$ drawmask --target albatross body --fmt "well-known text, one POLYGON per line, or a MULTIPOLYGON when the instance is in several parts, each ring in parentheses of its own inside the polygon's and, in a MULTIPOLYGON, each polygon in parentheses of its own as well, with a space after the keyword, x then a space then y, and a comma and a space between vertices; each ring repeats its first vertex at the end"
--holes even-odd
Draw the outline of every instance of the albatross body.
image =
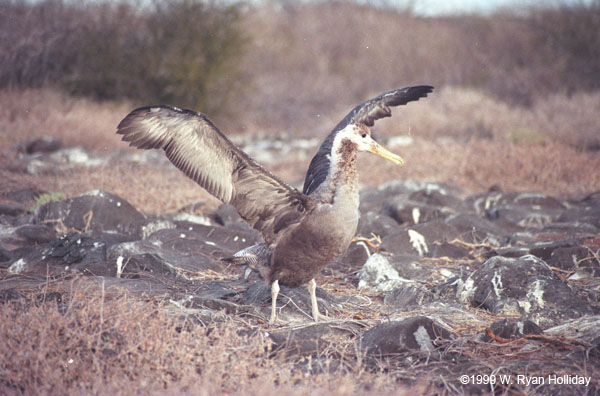
POLYGON ((359 202, 357 156, 360 151, 368 151, 398 164, 404 163, 401 157, 386 150, 371 138, 370 128, 378 118, 391 116, 391 106, 403 105, 426 96, 434 89, 430 86, 413 86, 386 92, 355 107, 329 134, 310 163, 302 193, 283 182, 234 145, 204 114, 164 105, 143 107, 134 110, 121 121, 116 130, 131 145, 142 149, 163 148, 169 160, 189 177, 219 199, 234 206, 242 217, 263 235, 264 243, 252 246, 237 253, 230 260, 234 262, 244 263, 257 270, 271 286, 272 299, 271 324, 276 320, 276 302, 280 284, 293 287, 308 283, 314 321, 319 318, 314 277, 347 249, 356 232, 359 216, 359 202))

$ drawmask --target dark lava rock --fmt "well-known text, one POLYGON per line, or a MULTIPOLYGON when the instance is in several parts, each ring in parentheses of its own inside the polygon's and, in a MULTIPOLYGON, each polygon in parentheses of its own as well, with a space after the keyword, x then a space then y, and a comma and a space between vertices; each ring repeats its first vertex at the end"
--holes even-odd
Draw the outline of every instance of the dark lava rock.
POLYGON ((13 257, 18 255, 17 249, 21 249, 30 250, 36 245, 42 244, 50 242, 56 238, 55 232, 47 226, 43 225, 38 225, 26 224, 21 226, 7 227, 0 227, 0 248, 5 249, 11 252, 8 256, 13 257))
POLYGON ((432 352, 442 344, 443 340, 451 340, 451 333, 429 318, 422 316, 416 316, 400 321, 385 323, 376 326, 365 332, 360 339, 360 346, 368 355, 387 356, 410 351, 432 352))
POLYGON ((340 337, 352 338, 356 330, 351 328, 351 324, 343 324, 336 323, 332 324, 326 323, 318 323, 291 329, 279 330, 266 333, 273 342, 273 349, 278 350, 284 350, 290 354, 310 355, 325 351, 330 346, 338 342, 340 337))
POLYGON ((421 191, 421 194, 426 195, 434 195, 434 193, 438 193, 443 196, 458 196, 462 195, 462 191, 458 188, 444 183, 436 183, 413 180, 396 180, 380 185, 377 190, 388 194, 391 196, 402 194, 407 195, 421 191))
POLYGON ((425 268, 421 265, 419 256, 415 254, 395 254, 387 258, 390 264, 397 272, 400 277, 407 279, 413 280, 426 281, 430 275, 431 271, 425 268))
MULTIPOLYGON (((382 185, 377 188, 371 188, 365 189, 360 192, 360 211, 364 213, 368 211, 381 212, 387 207, 393 206, 393 201, 399 200, 410 200, 410 195, 415 193, 414 197, 420 199, 424 197, 428 202, 441 204, 443 206, 454 207, 447 202, 462 194, 460 190, 452 186, 441 183, 433 183, 410 180, 397 180, 382 185), (442 198, 436 202, 436 199, 441 196, 442 198), (447 199, 442 196, 452 196, 447 199)), ((429 203, 423 202, 421 204, 427 206, 429 203)))
POLYGON ((174 297, 178 299, 177 304, 184 307, 197 309, 200 308, 205 308, 214 311, 214 312, 223 311, 227 314, 239 314, 243 312, 248 312, 248 307, 244 307, 235 303, 220 298, 216 298, 194 295, 179 295, 179 294, 174 297))
POLYGON ((213 217, 217 223, 224 226, 232 223, 240 221, 244 221, 239 214, 235 208, 231 205, 227 204, 223 204, 213 213, 213 217))
POLYGON ((440 301, 444 301, 448 302, 457 300, 456 296, 458 288, 462 286, 463 282, 462 278, 458 276, 453 276, 443 282, 436 285, 431 290, 436 300, 440 301))
POLYGON ((442 257, 454 259, 461 259, 472 258, 470 255, 468 250, 463 247, 459 245, 453 244, 446 242, 442 242, 440 243, 434 243, 433 246, 428 255, 430 257, 442 257))
POLYGON ((4 290, 0 290, 0 303, 5 303, 13 301, 25 300, 26 298, 21 292, 15 289, 6 289, 4 290))
POLYGON ((535 193, 502 192, 494 191, 472 195, 466 198, 466 202, 472 205, 476 212, 482 214, 486 213, 489 209, 495 206, 509 205, 528 206, 535 209, 565 209, 565 204, 556 198, 550 197, 544 194, 535 193))
POLYGON ((548 261, 554 251, 559 248, 569 248, 578 246, 582 241, 582 239, 570 239, 566 240, 562 240, 550 242, 543 242, 537 243, 529 247, 530 254, 531 254, 545 261, 548 261))
MULTIPOLYGON (((312 320, 310 297, 306 287, 302 287, 292 288, 281 285, 277 300, 278 317, 284 320, 291 318, 291 315, 298 316, 305 320, 312 320)), ((270 315, 271 309, 271 287, 265 282, 261 280, 252 284, 244 291, 239 294, 236 302, 243 305, 260 306, 266 318, 270 315)), ((319 310, 322 315, 326 315, 336 307, 340 307, 337 298, 317 286, 316 293, 319 310)))
POLYGON ((8 271, 12 273, 34 273, 42 275, 53 275, 68 271, 79 271, 91 275, 104 275, 115 276, 115 267, 107 263, 107 247, 115 240, 115 235, 98 234, 93 236, 76 233, 64 235, 45 245, 28 253, 11 264, 8 271))
POLYGON ((129 256, 117 258, 115 261, 115 274, 120 277, 125 278, 132 278, 139 277, 140 273, 145 272, 153 274, 157 276, 165 276, 170 275, 174 276, 177 274, 176 267, 171 265, 159 254, 147 253, 142 253, 129 256))
POLYGON ((3 197, 9 200, 20 203, 23 202, 36 200, 40 196, 48 192, 43 190, 39 190, 35 188, 25 188, 23 189, 15 190, 2 193, 3 197))
POLYGON ((146 221, 144 216, 125 200, 117 196, 101 190, 95 190, 65 200, 49 202, 37 208, 35 214, 37 223, 52 222, 61 223, 66 227, 82 231, 105 232, 113 232, 141 237, 141 226, 146 221))
POLYGON ((511 258, 517 258, 530 254, 530 249, 526 246, 510 246, 512 247, 502 248, 490 251, 485 257, 490 258, 496 256, 501 256, 511 258))
POLYGON ((548 263, 552 266, 565 270, 574 270, 579 268, 579 264, 589 257, 589 249, 584 247, 576 246, 571 247, 560 247, 553 250, 550 255, 548 263))
POLYGON ((505 244, 509 242, 509 237, 506 235, 510 233, 491 221, 473 213, 458 213, 445 218, 445 223, 457 229, 459 233, 459 238, 464 241, 472 243, 479 243, 485 241, 497 246, 505 244))
POLYGON ((60 236, 49 243, 38 246, 32 245, 11 251, 12 256, 9 272, 16 273, 26 272, 52 276, 67 271, 78 271, 90 275, 107 275, 111 276, 115 274, 114 265, 107 262, 107 249, 115 244, 131 240, 131 236, 111 233, 97 233, 93 234, 69 233, 60 236))
MULTIPOLYGON (((569 239, 552 241, 548 242, 538 242, 525 245, 505 247, 493 250, 488 253, 489 258, 495 255, 516 258, 530 254, 535 256, 549 263, 552 256, 556 250, 567 249, 577 249, 578 247, 588 252, 587 248, 580 247, 583 241, 583 238, 571 238, 569 239)), ((558 265, 560 268, 564 268, 562 266, 558 265)))
POLYGON ((447 224, 442 220, 435 220, 429 222, 404 228, 403 231, 396 234, 392 234, 382 238, 382 242, 381 246, 382 250, 393 253, 415 253, 421 256, 427 256, 434 243, 439 242, 451 241, 458 237, 459 233, 454 227, 447 224))
POLYGON ((153 233, 149 238, 113 245, 108 251, 108 260, 115 265, 115 269, 119 266, 123 274, 145 271, 161 274, 174 274, 178 269, 196 272, 209 270, 216 271, 222 271, 223 267, 209 252, 214 246, 206 243, 203 235, 192 231, 183 231, 175 229, 165 229, 153 233), (129 268, 130 261, 134 267, 129 268))
POLYGON ((578 246, 572 247, 561 247, 553 250, 550 257, 549 262, 550 265, 567 271, 574 271, 576 276, 579 278, 586 277, 600 277, 600 263, 596 256, 592 255, 590 249, 578 246))
POLYGON ((434 295, 427 289, 417 284, 411 283, 394 288, 391 292, 385 294, 384 299, 385 304, 404 309, 402 308, 412 309, 416 305, 422 305, 430 302, 434 300, 434 295))
POLYGON ((516 259, 497 256, 487 260, 481 267, 468 277, 458 289, 457 296, 460 300, 473 306, 486 309, 492 312, 507 315, 524 315, 542 328, 546 328, 565 320, 579 317, 583 315, 592 313, 591 307, 554 273, 546 263, 535 256, 528 255, 516 259))
POLYGON ((537 208, 521 205, 498 205, 487 210, 487 218, 505 227, 515 227, 512 229, 542 229, 558 219, 561 211, 557 209, 552 210, 537 208))
POLYGON ((525 229, 534 230, 540 230, 557 221, 566 208, 565 203, 558 199, 541 194, 533 193, 513 193, 491 192, 492 193, 481 194, 469 197, 466 201, 471 202, 477 213, 484 215, 498 225, 507 231, 511 230, 514 232, 525 229))
POLYGON ((227 283, 220 281, 203 281, 196 286, 191 292, 195 295, 193 296, 211 299, 221 299, 225 297, 229 297, 237 294, 237 291, 230 287, 231 285, 227 283))
POLYGON ((257 243, 261 242, 260 234, 254 230, 241 230, 235 227, 207 226, 197 225, 193 230, 167 229, 161 230, 154 233, 147 238, 150 241, 161 241, 163 247, 166 245, 175 250, 182 249, 182 251, 200 251, 212 257, 218 258, 229 257, 234 253, 257 243))
POLYGON ((29 140, 18 145, 16 148, 18 152, 27 154, 44 153, 50 153, 58 150, 62 148, 62 142, 54 137, 45 136, 43 137, 37 138, 29 140))
MULTIPOLYGON (((382 251, 392 253, 418 253, 414 248, 407 230, 403 229, 401 232, 388 235, 382 238, 381 249, 382 251)), ((424 242, 418 245, 420 249, 420 255, 424 255, 426 252, 422 246, 424 242)), ((421 241, 422 237, 418 240, 421 241)))
POLYGON ((358 225, 356 235, 368 238, 372 237, 373 234, 382 237, 399 233, 403 230, 396 221, 390 217, 373 212, 367 212, 361 215, 358 225))
POLYGON ((441 211, 454 213, 467 211, 468 207, 463 200, 459 198, 452 193, 446 190, 433 190, 421 189, 409 195, 409 200, 417 202, 423 203, 430 207, 437 207, 441 209, 441 211))
POLYGON ((11 252, 8 251, 4 249, 0 248, 0 266, 1 268, 2 266, 1 262, 2 264, 11 260, 12 256, 11 252))
POLYGON ((561 222, 574 223, 582 223, 589 224, 595 226, 598 230, 600 227, 600 204, 597 203, 596 206, 588 206, 572 208, 566 210, 561 213, 557 220, 557 221, 561 222))
POLYGON ((351 270, 356 270, 360 269, 367 259, 368 259, 369 255, 363 244, 359 243, 352 243, 346 251, 333 263, 328 268, 346 269, 351 270))
MULTIPOLYGON (((518 338, 524 335, 531 334, 542 334, 543 332, 541 328, 530 320, 512 321, 508 319, 504 319, 493 323, 490 327, 490 331, 496 336, 505 339, 518 338)), ((486 341, 491 341, 491 339, 488 335, 484 335, 483 340, 486 341)))
POLYGON ((365 188, 359 192, 360 200, 359 209, 361 213, 365 213, 369 212, 380 213, 384 206, 385 202, 390 196, 389 192, 382 191, 376 188, 365 188))
POLYGON ((23 225, 15 230, 16 235, 25 239, 28 243, 39 244, 46 243, 50 242, 56 238, 56 233, 50 228, 46 226, 42 225, 23 225))
POLYGON ((540 232, 543 233, 561 233, 567 235, 574 235, 581 234, 585 235, 590 234, 594 234, 598 233, 598 228, 595 226, 587 223, 571 222, 565 222, 555 221, 545 226, 540 232))
POLYGON ((394 197, 396 198, 386 201, 384 208, 384 212, 398 223, 404 225, 412 225, 437 219, 445 218, 455 212, 453 212, 446 208, 442 208, 404 199, 403 197, 394 197))
POLYGON ((566 321, 558 325, 548 329, 543 333, 554 336, 560 336, 568 338, 572 338, 584 341, 590 344, 598 345, 598 341, 600 340, 600 315, 592 315, 566 321))
POLYGON ((0 202, 0 215, 11 216, 18 216, 24 213, 26 209, 24 206, 18 203, 14 202, 0 202))

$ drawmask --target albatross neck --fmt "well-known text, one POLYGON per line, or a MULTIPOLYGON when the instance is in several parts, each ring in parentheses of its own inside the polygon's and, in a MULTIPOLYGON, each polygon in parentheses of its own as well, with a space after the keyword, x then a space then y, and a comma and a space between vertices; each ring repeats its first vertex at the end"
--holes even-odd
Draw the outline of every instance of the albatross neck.
POLYGON ((338 144, 334 144, 332 148, 331 159, 331 168, 329 176, 329 184, 331 189, 333 204, 351 205, 358 207, 358 173, 356 164, 358 151, 356 144, 347 139, 343 139, 338 144))

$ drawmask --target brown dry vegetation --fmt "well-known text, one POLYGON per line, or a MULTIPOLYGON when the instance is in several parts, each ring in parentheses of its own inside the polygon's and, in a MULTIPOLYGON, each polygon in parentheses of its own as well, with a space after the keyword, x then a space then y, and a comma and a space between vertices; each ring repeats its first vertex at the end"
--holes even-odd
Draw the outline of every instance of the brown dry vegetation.
MULTIPOLYGON (((269 2, 246 8, 242 25, 251 45, 242 55, 243 73, 210 91, 224 112, 215 114, 215 121, 228 135, 237 133, 276 135, 287 131, 296 136, 323 137, 354 105, 382 91, 413 84, 434 84, 437 89, 427 98, 394 111, 393 118, 380 121, 374 129, 382 141, 397 135, 413 137, 412 145, 391 148, 407 160, 402 169, 365 154, 361 160, 361 181, 366 187, 401 178, 451 183, 473 193, 495 186, 514 191, 535 191, 572 198, 600 188, 600 95, 598 6, 582 9, 533 10, 528 16, 418 18, 404 12, 349 3, 327 1, 301 4, 269 2)), ((258 330, 242 336, 235 330, 246 326, 225 319, 210 326, 185 325, 194 318, 175 315, 167 302, 101 290, 100 286, 74 282, 60 313, 55 302, 26 305, 8 303, 0 305, 0 394, 163 394, 283 394, 388 394, 400 391, 393 370, 367 371, 355 359, 346 371, 309 375, 284 358, 271 359, 269 345, 258 330)), ((197 201, 207 202, 200 210, 206 213, 219 204, 173 167, 120 161, 117 155, 107 166, 73 168, 68 174, 49 169, 37 174, 27 173, 12 148, 33 137, 56 136, 67 146, 81 146, 100 155, 128 149, 115 133, 116 124, 135 106, 148 104, 139 98, 104 101, 66 95, 55 86, 55 73, 25 89, 19 83, 3 83, 0 93, 0 193, 27 187, 73 195, 100 188, 120 195, 144 212, 172 212, 197 201)), ((70 27, 59 19, 76 20, 67 7, 57 8, 55 17, 40 22, 34 12, 22 14, 29 24, 14 24, 11 32, 4 28, 0 43, 6 53, 18 42, 41 56, 56 48, 66 51, 68 45, 43 30, 70 27)), ((309 160, 283 160, 265 165, 285 180, 296 183, 302 180, 309 160)), ((28 71, 35 77, 38 64, 25 62, 17 71, 28 71)), ((58 286, 50 283, 43 289, 31 290, 32 295, 52 293, 58 286)), ((130 8, 104 7, 107 16, 130 8)), ((428 392, 417 384, 407 394, 428 392)), ((51 9, 53 1, 40 2, 51 9)))
POLYGON ((141 394, 186 394, 207 395, 232 394, 341 395, 369 394, 377 395, 400 390, 391 376, 378 377, 365 371, 358 365, 337 372, 309 375, 296 366, 302 362, 272 358, 270 341, 257 329, 240 320, 218 319, 208 327, 201 326, 196 315, 182 313, 167 302, 135 297, 123 292, 105 288, 102 284, 74 279, 69 282, 49 282, 29 304, 7 302, 1 308, 0 348, 0 394, 55 394, 70 395, 85 394, 108 395, 141 394), (57 302, 51 298, 58 284, 73 288, 64 302, 57 302), (246 329, 246 335, 241 335, 239 329, 246 329))
MULTIPOLYGON (((378 123, 374 130, 384 142, 387 137, 401 135, 413 137, 414 143, 405 147, 391 147, 407 160, 406 166, 399 168, 366 154, 361 157, 361 181, 366 186, 374 186, 399 178, 452 183, 472 193, 496 186, 513 191, 538 191, 558 196, 575 197, 600 188, 600 155, 598 151, 582 150, 591 135, 600 136, 600 113, 594 110, 600 107, 600 94, 581 94, 570 97, 556 95, 529 108, 508 106, 481 93, 461 88, 442 88, 426 99, 397 110, 392 118, 378 123)), ((44 136, 57 136, 67 147, 80 145, 96 153, 107 154, 115 150, 130 150, 115 133, 115 125, 133 106, 129 103, 101 103, 88 99, 75 99, 48 89, 44 90, 10 91, 0 94, 0 128, 8 133, 0 135, 2 150, 7 154, 1 158, 2 191, 27 187, 73 195, 99 188, 121 195, 142 210, 158 213, 175 211, 192 202, 207 201, 206 211, 219 203, 174 168, 144 164, 121 163, 118 158, 101 167, 84 167, 73 169, 67 177, 50 169, 37 175, 25 173, 14 160, 8 149, 27 139, 44 136)), ((302 181, 309 159, 301 161, 285 160, 264 165, 286 180, 297 184, 302 181)))

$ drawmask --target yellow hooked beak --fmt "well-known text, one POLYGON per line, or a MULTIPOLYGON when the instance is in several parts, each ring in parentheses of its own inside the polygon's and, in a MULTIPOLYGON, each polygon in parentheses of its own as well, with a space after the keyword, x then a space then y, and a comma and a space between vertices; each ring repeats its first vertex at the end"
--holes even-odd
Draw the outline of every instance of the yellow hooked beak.
POLYGON ((389 151, 374 141, 372 141, 368 151, 381 157, 391 161, 398 165, 403 165, 404 163, 403 158, 389 151))

